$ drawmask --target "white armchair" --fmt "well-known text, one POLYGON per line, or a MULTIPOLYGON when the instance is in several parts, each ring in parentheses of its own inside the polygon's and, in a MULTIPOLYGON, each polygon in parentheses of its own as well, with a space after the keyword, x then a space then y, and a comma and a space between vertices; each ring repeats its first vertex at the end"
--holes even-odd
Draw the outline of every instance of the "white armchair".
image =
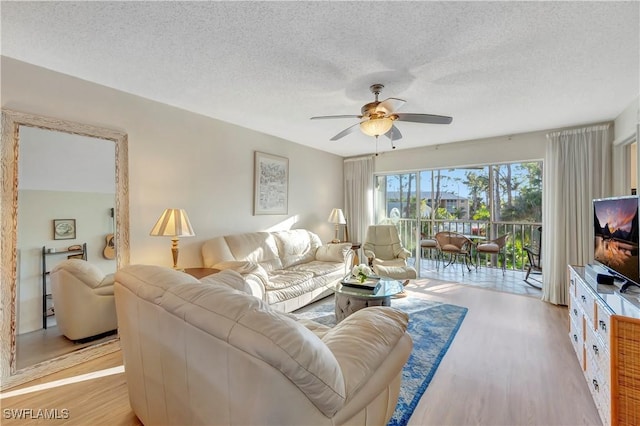
POLYGON ((51 270, 51 286, 57 326, 62 333, 70 340, 80 340, 99 335, 117 329, 117 322, 114 293, 114 279, 113 274, 106 275, 94 265, 86 261, 78 259, 69 259, 59 263, 51 270))
POLYGON ((409 279, 416 278, 417 274, 414 268, 407 265, 407 260, 411 255, 410 251, 403 247, 398 231, 395 225, 373 225, 368 227, 365 242, 363 246, 364 253, 373 269, 376 274, 396 279, 409 279))

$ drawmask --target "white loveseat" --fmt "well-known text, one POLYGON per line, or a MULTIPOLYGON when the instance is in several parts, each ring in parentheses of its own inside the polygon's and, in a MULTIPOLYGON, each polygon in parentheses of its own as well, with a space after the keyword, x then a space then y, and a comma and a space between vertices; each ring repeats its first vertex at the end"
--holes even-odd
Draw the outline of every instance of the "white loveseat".
POLYGON ((242 274, 251 288, 251 293, 276 309, 285 312, 290 312, 332 293, 335 286, 350 270, 353 254, 350 243, 324 245, 316 234, 307 230, 299 229, 286 231, 246 233, 216 237, 205 242, 202 247, 202 253, 204 266, 223 270, 232 269, 242 274))
POLYGON ((412 349, 412 340, 406 331, 408 315, 391 307, 371 307, 356 312, 332 328, 274 310, 261 300, 245 293, 246 281, 235 271, 223 271, 200 280, 172 269, 146 265, 131 265, 116 273, 115 293, 120 337, 131 408, 143 424, 218 425, 315 425, 386 425, 395 408, 399 392, 403 367, 412 349))

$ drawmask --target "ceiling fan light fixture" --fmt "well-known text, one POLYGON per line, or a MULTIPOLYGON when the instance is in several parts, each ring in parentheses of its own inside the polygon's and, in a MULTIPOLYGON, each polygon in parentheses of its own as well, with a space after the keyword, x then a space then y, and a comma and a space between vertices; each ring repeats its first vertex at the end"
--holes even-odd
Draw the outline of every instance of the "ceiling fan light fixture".
POLYGON ((378 136, 386 134, 393 126, 393 119, 389 117, 382 117, 380 118, 372 118, 365 120, 360 123, 360 127, 361 131, 367 135, 372 136, 378 136))

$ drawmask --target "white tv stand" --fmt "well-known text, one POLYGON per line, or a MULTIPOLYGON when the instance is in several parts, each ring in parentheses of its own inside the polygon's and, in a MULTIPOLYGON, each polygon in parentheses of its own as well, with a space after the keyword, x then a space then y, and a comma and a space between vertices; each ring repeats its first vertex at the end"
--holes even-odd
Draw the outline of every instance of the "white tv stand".
POLYGON ((569 296, 570 338, 597 408, 604 425, 640 425, 640 302, 633 294, 622 295, 615 285, 599 285, 586 276, 583 267, 569 266, 570 281, 569 296))

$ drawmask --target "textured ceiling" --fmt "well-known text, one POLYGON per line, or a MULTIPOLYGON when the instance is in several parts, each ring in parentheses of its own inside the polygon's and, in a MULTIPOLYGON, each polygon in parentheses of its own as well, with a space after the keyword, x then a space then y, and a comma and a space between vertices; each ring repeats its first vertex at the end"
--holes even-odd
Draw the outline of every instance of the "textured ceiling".
MULTIPOLYGON (((386 86, 379 98, 398 97, 407 101, 400 111, 454 116, 452 125, 396 123, 405 137, 397 143, 398 149, 562 127, 613 119, 639 95, 640 2, 133 2, 1 2, 1 54, 30 63, 347 157, 375 151, 374 138, 355 132, 334 143, 328 139, 353 123, 356 119, 309 121, 315 115, 359 114, 361 105, 374 100, 368 86, 379 82, 386 86)), ((390 150, 389 142, 380 138, 379 151, 390 150)))

